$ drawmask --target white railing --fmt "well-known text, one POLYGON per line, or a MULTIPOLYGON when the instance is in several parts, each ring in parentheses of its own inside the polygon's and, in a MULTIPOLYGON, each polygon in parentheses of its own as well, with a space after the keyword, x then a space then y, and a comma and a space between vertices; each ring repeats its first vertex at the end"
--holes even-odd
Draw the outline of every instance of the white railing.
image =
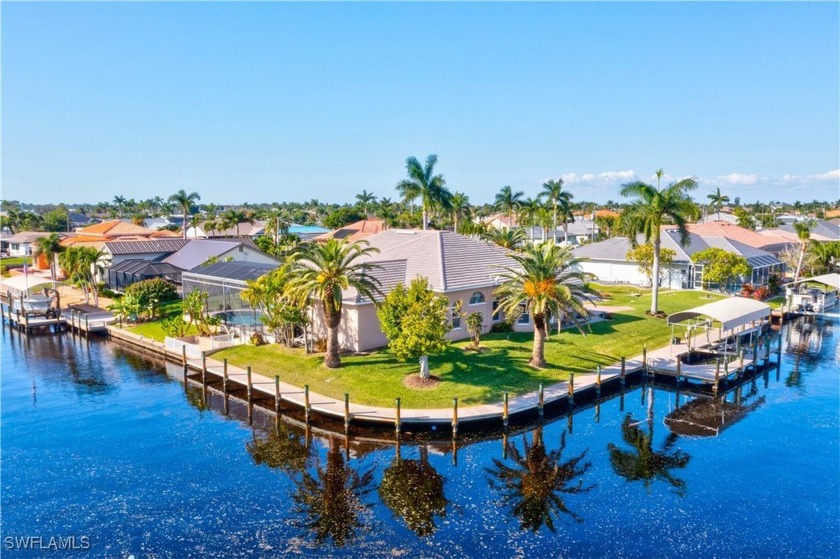
POLYGON ((211 336, 211 348, 214 349, 232 346, 234 342, 234 338, 233 334, 228 333, 230 334, 226 334, 211 336))
POLYGON ((202 352, 198 344, 191 344, 175 338, 166 337, 164 343, 166 350, 170 351, 177 354, 182 355, 185 347, 186 350, 186 357, 189 359, 200 359, 202 356, 202 352))

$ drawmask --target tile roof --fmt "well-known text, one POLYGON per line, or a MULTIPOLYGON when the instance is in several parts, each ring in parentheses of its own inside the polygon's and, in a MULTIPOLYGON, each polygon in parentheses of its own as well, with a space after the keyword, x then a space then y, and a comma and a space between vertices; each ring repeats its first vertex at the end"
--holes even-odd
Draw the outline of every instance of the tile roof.
POLYGON ((153 232, 150 236, 150 238, 183 238, 182 234, 176 231, 172 231, 164 229, 162 229, 153 232))
POLYGON ((154 232, 148 228, 117 220, 113 220, 96 224, 81 228, 77 232, 81 235, 90 236, 109 237, 127 235, 147 236, 154 232))
MULTIPOLYGON (((840 226, 829 221, 821 220, 815 220, 811 231, 811 238, 820 241, 836 241, 840 240, 840 226)), ((780 225, 777 229, 766 230, 766 234, 771 235, 776 235, 791 239, 798 242, 798 238, 795 228, 793 224, 780 225)))
POLYGON ((0 237, 4 242, 19 243, 31 243, 40 238, 47 237, 53 233, 49 232, 25 231, 21 231, 13 235, 5 235, 7 234, 0 235, 0 237))
MULTIPOLYGON (((382 291, 387 293, 398 283, 408 284, 417 277, 426 277, 434 291, 445 292, 496 285, 495 277, 501 272, 501 267, 516 265, 506 250, 486 242, 447 231, 429 231, 392 229, 381 232, 366 239, 370 246, 378 248, 380 252, 369 256, 366 260, 382 267, 371 272, 382 284, 382 291)), ((357 295, 352 290, 344 295, 352 300, 357 295)))
POLYGON ((359 221, 349 224, 341 228, 323 233, 314 237, 313 240, 320 242, 333 238, 340 239, 345 239, 350 242, 354 242, 363 239, 387 229, 387 225, 384 220, 376 218, 359 221))
POLYGON ((689 224, 687 227, 690 232, 695 233, 704 237, 708 236, 713 237, 722 237, 738 241, 744 244, 757 248, 768 248, 778 245, 786 246, 790 243, 787 239, 780 237, 768 235, 764 235, 752 230, 741 227, 735 224, 727 223, 718 221, 699 224, 689 224))

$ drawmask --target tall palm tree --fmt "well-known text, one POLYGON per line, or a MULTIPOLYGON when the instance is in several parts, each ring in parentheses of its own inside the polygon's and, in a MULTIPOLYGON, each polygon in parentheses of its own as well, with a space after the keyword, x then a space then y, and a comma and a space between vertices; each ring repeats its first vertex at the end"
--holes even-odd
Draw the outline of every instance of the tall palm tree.
POLYGON ((275 206, 270 210, 267 213, 265 217, 267 218, 265 229, 268 234, 272 235, 273 241, 275 246, 280 245, 280 238, 285 236, 289 233, 290 222, 288 219, 286 209, 275 206))
POLYGON ((64 247, 60 244, 60 236, 56 233, 51 233, 49 236, 36 239, 34 255, 36 256, 43 254, 45 258, 49 263, 50 269, 50 273, 52 281, 56 281, 57 277, 56 268, 56 259, 57 255, 64 251, 64 247))
POLYGON ((193 238, 197 238, 198 228, 202 224, 203 216, 200 214, 194 214, 190 216, 189 222, 189 226, 193 229, 193 238))
POLYGON ((569 191, 563 191, 564 182, 562 178, 555 180, 550 180, 542 184, 543 189, 538 196, 540 198, 545 198, 551 202, 553 210, 553 225, 555 232, 558 225, 558 206, 564 201, 566 206, 569 206, 573 196, 569 191))
POLYGON ((798 281, 800 275, 802 270, 804 258, 808 248, 810 240, 811 229, 812 229, 815 223, 811 220, 804 221, 798 221, 793 224, 794 229, 800 242, 800 251, 794 278, 794 282, 798 281))
POLYGON ((327 368, 336 368, 341 366, 338 331, 342 316, 343 292, 352 287, 362 296, 374 301, 376 296, 381 295, 379 279, 370 275, 371 271, 377 269, 378 265, 364 261, 372 254, 378 252, 376 248, 368 246, 366 241, 351 243, 338 239, 330 239, 324 243, 311 243, 301 249, 293 264, 293 277, 289 283, 290 295, 300 301, 306 300, 310 297, 319 301, 321 306, 328 331, 325 364, 327 368))
POLYGON ((183 211, 183 239, 187 238, 186 233, 188 216, 192 205, 201 199, 199 194, 197 192, 187 193, 182 189, 170 196, 169 195, 168 201, 180 207, 183 211))
POLYGON ((722 194, 719 187, 718 187, 715 192, 707 195, 707 197, 710 201, 711 206, 715 207, 716 213, 720 214, 722 208, 724 204, 729 204, 730 198, 726 195, 722 194))
POLYGON ((622 215, 622 225, 627 234, 632 245, 637 246, 637 235, 642 234, 646 243, 652 244, 654 249, 652 275, 654 279, 652 289, 651 314, 658 313, 658 300, 660 271, 661 227, 667 217, 677 226, 681 245, 688 246, 689 238, 686 224, 697 216, 697 207, 687 193, 697 188, 697 180, 692 177, 673 182, 663 188, 659 188, 663 170, 656 171, 657 185, 655 186, 639 181, 622 185, 621 192, 622 196, 635 199, 622 215))
POLYGON ((521 229, 517 228, 515 229, 492 229, 482 234, 482 237, 487 241, 510 250, 515 250, 525 242, 526 238, 525 232, 521 229))
POLYGON ((142 227, 146 227, 146 223, 145 216, 142 214, 138 213, 133 215, 132 214, 131 220, 132 224, 142 227))
POLYGON ((126 198, 122 196, 115 196, 113 200, 113 204, 119 216, 123 215, 123 210, 127 202, 126 198))
POLYGON ((674 448, 678 438, 676 434, 671 433, 658 451, 653 449, 653 387, 648 387, 648 432, 643 431, 633 419, 630 413, 626 415, 622 423, 622 438, 633 450, 624 450, 611 443, 608 444, 611 465, 616 474, 624 478, 629 482, 641 480, 648 489, 656 479, 665 481, 673 487, 678 495, 685 496, 686 482, 674 476, 670 470, 685 468, 691 458, 686 452, 674 448))
POLYGON ((94 305, 98 307, 98 290, 97 285, 98 279, 104 272, 104 266, 110 254, 96 248, 84 247, 71 247, 59 254, 59 263, 72 283, 83 290, 85 302, 89 303, 89 297, 92 293, 94 299, 94 305))
POLYGON ((557 209, 557 215, 562 225, 564 232, 564 243, 568 246, 568 223, 574 223, 575 219, 572 207, 572 203, 571 200, 561 196, 558 200, 557 209))
POLYGON ((591 467, 591 462, 583 462, 587 450, 563 462, 562 456, 566 446, 566 433, 561 434, 560 447, 548 452, 543 441, 542 426, 533 431, 531 443, 523 434, 524 453, 513 441, 507 443, 507 451, 513 462, 510 466, 504 461, 493 458, 494 467, 485 469, 492 477, 488 478, 489 486, 500 493, 502 504, 512 509, 513 514, 519 518, 522 530, 529 529, 536 533, 544 525, 555 533, 555 518, 560 518, 564 513, 579 523, 583 519, 567 507, 564 501, 564 495, 572 495, 590 491, 595 485, 584 486, 582 477, 591 467))
POLYGON ((411 201, 420 197, 422 209, 422 217, 423 231, 428 229, 430 213, 436 208, 447 209, 451 208, 451 194, 447 188, 443 174, 434 174, 434 168, 438 160, 437 155, 431 154, 427 158, 423 166, 417 158, 413 156, 406 159, 406 166, 408 178, 401 181, 397 184, 396 188, 406 201, 411 201))
POLYGON ((514 192, 510 185, 504 185, 496 195, 494 204, 499 211, 506 211, 509 219, 508 226, 513 227, 512 221, 513 213, 519 206, 525 193, 521 191, 514 192))
POLYGON ((451 205, 453 220, 453 229, 457 234, 459 231, 459 218, 469 212, 470 204, 468 196, 459 192, 455 192, 452 196, 451 205))
POLYGON ((534 238, 533 231, 533 226, 536 222, 537 215, 541 206, 541 205, 538 199, 529 198, 522 200, 518 203, 517 214, 518 225, 524 229, 528 230, 527 236, 532 239, 534 238))
POLYGON ((374 194, 367 191, 368 190, 363 190, 361 193, 356 195, 356 199, 358 203, 362 208, 364 214, 366 218, 370 217, 369 209, 369 205, 375 202, 377 198, 374 194))
POLYGON ((444 478, 428 463, 428 448, 424 444, 420 448, 420 460, 402 459, 398 452, 391 466, 384 470, 379 490, 382 502, 396 515, 403 519, 407 526, 420 537, 430 535, 436 530, 435 517, 445 517, 447 501, 444 492, 444 478))
POLYGON ((517 267, 505 267, 501 275, 502 284, 493 292, 499 301, 499 308, 508 316, 515 316, 523 312, 530 313, 534 327, 534 340, 530 365, 539 368, 545 367, 544 346, 548 331, 548 324, 552 316, 558 320, 568 315, 582 334, 585 322, 579 318, 587 315, 584 307, 585 293, 590 291, 585 282, 587 275, 580 271, 580 259, 574 257, 570 247, 562 247, 549 242, 538 244, 528 244, 518 253, 511 253, 511 257, 516 263, 517 267))
POLYGON ((314 475, 306 471, 300 480, 296 481, 296 490, 292 497, 305 517, 305 525, 313 531, 317 542, 321 543, 330 537, 337 546, 345 545, 353 536, 354 530, 361 526, 360 515, 366 507, 364 497, 372 490, 370 486, 373 478, 373 469, 362 472, 356 471, 346 463, 343 454, 334 438, 330 436, 326 467, 317 466, 314 475))
POLYGON ((615 215, 604 214, 596 217, 595 222, 598 226, 601 231, 606 231, 606 237, 611 239, 616 228, 619 223, 619 217, 615 215))
POLYGON ((225 229, 235 228, 236 233, 236 237, 240 237, 240 229, 239 227, 241 223, 247 223, 254 224, 255 220, 253 214, 249 211, 245 211, 231 208, 225 211, 221 217, 225 229))

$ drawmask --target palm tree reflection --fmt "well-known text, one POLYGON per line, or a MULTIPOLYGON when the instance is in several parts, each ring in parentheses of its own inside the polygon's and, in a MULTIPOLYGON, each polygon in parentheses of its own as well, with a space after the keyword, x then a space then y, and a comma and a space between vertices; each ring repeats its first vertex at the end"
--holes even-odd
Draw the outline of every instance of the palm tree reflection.
POLYGON ((253 439, 246 444, 246 448, 256 465, 264 464, 270 468, 279 469, 287 473, 292 474, 303 472, 308 465, 311 457, 310 450, 304 437, 292 431, 284 421, 279 421, 275 429, 270 432, 266 438, 257 437, 256 431, 253 432, 253 439))
POLYGON ((428 447, 420 446, 420 460, 403 460, 398 453, 391 466, 385 470, 379 489, 381 500, 394 514, 402 518, 408 527, 419 536, 431 535, 436 529, 434 520, 435 516, 445 517, 447 501, 444 494, 444 479, 428 462, 428 447))
POLYGON ((691 458, 687 453, 674 447, 678 439, 676 434, 670 433, 659 451, 653 451, 653 387, 649 388, 647 433, 639 427, 639 422, 634 422, 631 414, 627 414, 622 423, 622 436, 625 442, 632 447, 632 450, 624 450, 611 443, 608 444, 611 465, 616 474, 625 478, 628 482, 642 480, 646 488, 650 488, 654 480, 662 480, 670 484, 678 495, 685 496, 687 482, 672 475, 670 470, 685 468, 691 458))
POLYGON ((560 518, 561 514, 566 514, 578 522, 582 521, 581 517, 567 508, 562 495, 587 492, 595 486, 584 486, 581 478, 591 467, 591 461, 582 462, 588 450, 564 462, 560 460, 566 445, 566 433, 561 435, 559 448, 548 453, 544 444, 541 427, 534 431, 531 444, 523 435, 524 453, 512 442, 508 443, 507 451, 514 464, 509 466, 504 460, 493 459, 494 467, 485 470, 493 477, 488 479, 490 487, 500 493, 502 505, 512 508, 513 514, 519 518, 521 528, 537 532, 543 525, 555 532, 555 518, 560 518))
POLYGON ((356 471, 346 463, 340 448, 334 438, 330 436, 330 445, 327 457, 326 467, 317 466, 314 475, 306 470, 296 483, 297 487, 293 497, 300 513, 304 516, 303 525, 312 530, 318 543, 322 543, 329 537, 338 546, 345 545, 352 537, 355 530, 363 525, 359 517, 367 506, 362 499, 371 491, 370 484, 374 475, 372 469, 362 472, 356 471))

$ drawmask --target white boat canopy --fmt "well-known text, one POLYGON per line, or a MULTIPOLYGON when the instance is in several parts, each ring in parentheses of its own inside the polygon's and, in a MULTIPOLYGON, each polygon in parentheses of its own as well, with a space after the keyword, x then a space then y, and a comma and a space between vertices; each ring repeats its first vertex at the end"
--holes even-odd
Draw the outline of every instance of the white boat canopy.
POLYGON ((673 314, 668 317, 668 325, 674 325, 692 319, 700 317, 707 317, 721 323, 721 330, 730 330, 739 326, 746 325, 754 321, 770 318, 771 308, 766 303, 743 297, 732 297, 673 314))
POLYGON ((0 283, 3 293, 7 290, 13 290, 17 292, 22 293, 28 289, 32 289, 41 285, 54 283, 53 281, 39 276, 28 276, 28 280, 26 275, 16 275, 4 279, 0 283))
POLYGON ((831 273, 809 278, 804 278, 790 284, 797 284, 807 282, 820 283, 832 287, 833 289, 840 290, 840 273, 831 273))

